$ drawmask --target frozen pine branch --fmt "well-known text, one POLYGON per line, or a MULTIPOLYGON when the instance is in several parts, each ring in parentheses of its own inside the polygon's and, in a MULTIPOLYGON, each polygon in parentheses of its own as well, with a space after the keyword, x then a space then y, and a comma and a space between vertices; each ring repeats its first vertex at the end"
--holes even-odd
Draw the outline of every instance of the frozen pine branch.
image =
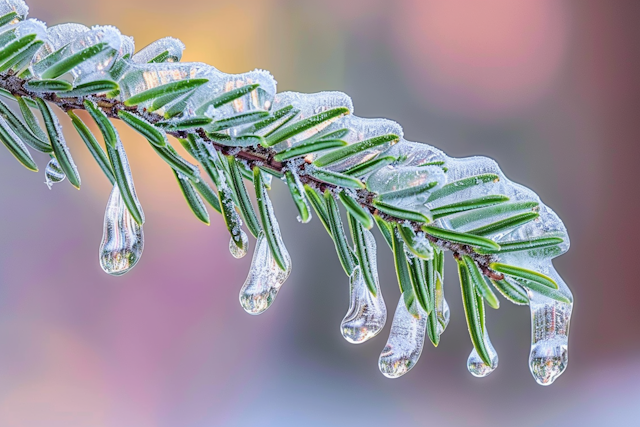
POLYGON ((50 156, 45 172, 47 186, 66 180, 80 189, 81 179, 54 108, 70 116, 63 128, 76 130, 113 187, 106 211, 99 261, 105 273, 123 275, 139 261, 143 248, 144 211, 136 193, 125 150, 112 121, 119 119, 146 138, 154 152, 168 164, 189 207, 200 221, 210 223, 208 207, 221 214, 231 235, 230 250, 235 258, 246 255, 249 241, 246 231, 257 239, 250 272, 240 294, 240 303, 249 314, 262 314, 272 303, 291 270, 291 264, 268 193, 274 176, 286 183, 302 222, 309 222, 314 211, 333 240, 340 263, 350 279, 350 308, 342 324, 342 335, 352 343, 362 343, 378 334, 386 322, 387 312, 378 281, 376 240, 370 230, 375 224, 391 250, 402 295, 395 312, 389 339, 378 362, 382 374, 394 378, 408 372, 418 361, 426 335, 436 347, 449 321, 449 309, 444 294, 444 251, 451 251, 457 264, 464 308, 473 348, 468 360, 468 370, 477 377, 486 376, 498 366, 498 356, 490 341, 485 318, 485 303, 492 308, 500 307, 496 292, 515 304, 530 305, 532 317, 532 346, 528 364, 537 382, 548 386, 566 369, 569 320, 572 309, 572 294, 550 262, 569 248, 569 240, 563 223, 532 191, 507 179, 494 161, 481 157, 453 159, 434 147, 405 140, 400 125, 385 119, 363 119, 354 115, 351 99, 343 93, 276 93, 276 83, 268 72, 258 70, 238 75, 225 74, 206 64, 180 62, 184 45, 174 38, 161 39, 136 52, 133 39, 108 26, 85 27, 79 24, 63 24, 47 28, 42 22, 27 18, 28 8, 22 0, 0 0, 0 94, 11 103, 0 102, 0 140, 24 167, 37 172, 38 167, 28 147, 50 156), (85 109, 100 130, 98 138, 75 113, 85 109), (171 144, 178 142, 192 158, 182 158, 171 144), (341 222, 340 205, 347 211, 348 227, 341 222))

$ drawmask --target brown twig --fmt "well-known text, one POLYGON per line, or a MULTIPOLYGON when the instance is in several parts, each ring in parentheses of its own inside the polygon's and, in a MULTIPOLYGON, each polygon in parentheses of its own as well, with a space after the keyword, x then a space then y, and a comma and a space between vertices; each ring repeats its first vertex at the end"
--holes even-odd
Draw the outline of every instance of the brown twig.
MULTIPOLYGON (((9 72, 0 75, 0 87, 8 91, 15 96, 25 96, 29 98, 39 97, 57 106, 66 112, 74 110, 85 110, 84 101, 88 99, 93 101, 107 116, 113 119, 119 119, 118 111, 125 110, 140 116, 149 122, 154 124, 164 120, 162 116, 145 110, 141 111, 136 107, 131 107, 118 100, 96 95, 74 98, 62 98, 53 93, 35 93, 24 87, 27 81, 9 72)), ((270 169, 278 173, 282 173, 288 169, 294 167, 301 173, 305 166, 287 162, 274 161, 275 151, 260 146, 237 148, 222 145, 208 138, 204 130, 200 128, 192 131, 223 154, 228 155, 232 154, 237 158, 244 161, 251 168, 258 166, 270 169)), ((497 280, 501 280, 505 277, 500 273, 491 270, 489 266, 493 259, 490 255, 481 255, 476 253, 471 246, 451 242, 425 234, 426 238, 441 248, 452 251, 456 259, 465 254, 470 256, 478 266, 485 276, 497 280)), ((372 205, 372 200, 376 197, 376 193, 363 189, 357 191, 357 200, 364 208, 390 222, 404 223, 404 220, 380 212, 372 205)), ((318 180, 308 174, 300 173, 299 177, 302 183, 306 184, 322 192, 328 190, 335 194, 340 191, 341 187, 318 180)), ((183 131, 170 131, 166 133, 183 140, 191 132, 183 131)), ((414 224, 414 231, 420 231, 420 224, 414 224)))

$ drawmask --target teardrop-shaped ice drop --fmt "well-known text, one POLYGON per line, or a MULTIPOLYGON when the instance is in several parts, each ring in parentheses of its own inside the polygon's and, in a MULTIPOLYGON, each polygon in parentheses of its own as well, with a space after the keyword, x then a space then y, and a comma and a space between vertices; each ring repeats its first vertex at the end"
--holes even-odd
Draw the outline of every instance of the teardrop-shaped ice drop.
POLYGON ((448 325, 450 318, 450 311, 449 306, 443 294, 440 302, 438 312, 437 310, 439 324, 438 325, 438 334, 442 334, 448 325))
POLYGON ((258 237, 249 273, 247 278, 241 289, 239 296, 239 300, 241 305, 246 312, 253 315, 257 315, 261 314, 269 308, 275 299, 280 288, 290 273, 291 265, 288 253, 283 253, 287 262, 287 269, 283 270, 279 267, 271 253, 267 240, 263 232, 261 232, 258 237))
POLYGON ((529 359, 530 370, 535 380, 541 385, 551 385, 565 370, 568 363, 568 335, 572 304, 562 303, 530 292, 530 305, 532 320, 532 344, 529 359))
POLYGON ((443 281, 440 273, 436 273, 435 300, 435 308, 438 321, 437 330, 438 335, 442 334, 446 328, 449 322, 450 316, 450 311, 449 306, 445 298, 444 294, 443 281))
POLYGON ((340 329, 343 337, 349 342, 353 344, 360 344, 376 336, 382 329, 386 323, 387 313, 385 304, 378 284, 377 275, 377 271, 373 270, 375 275, 377 293, 375 297, 368 288, 360 269, 360 267, 356 267, 353 272, 350 278, 350 304, 349 309, 341 323, 340 329))
POLYGON ((45 172, 45 183, 50 190, 52 188, 53 184, 58 183, 64 180, 66 176, 64 172, 60 166, 56 158, 51 158, 46 167, 45 172))
POLYGON ((124 274, 136 265, 142 254, 144 243, 142 226, 138 225, 129 212, 121 196, 117 184, 112 191, 106 208, 104 220, 103 236, 100 248, 100 265, 106 273, 117 276, 124 274))
POLYGON ((473 376, 481 378, 486 376, 493 372, 497 368, 499 360, 498 355, 490 340, 489 335, 485 329, 484 338, 485 346, 490 357, 491 364, 487 365, 479 356, 475 348, 471 352, 467 361, 467 366, 468 370, 473 376))
POLYGON ((387 378, 397 378, 405 374, 413 368, 417 362, 423 349, 424 339, 426 330, 427 316, 420 306, 414 302, 414 307, 418 314, 417 318, 412 315, 407 309, 404 300, 404 296, 401 296, 398 303, 391 328, 390 334, 387 343, 382 352, 379 359, 379 369, 387 378))
POLYGON ((233 257, 237 259, 243 258, 247 253, 249 242, 247 234, 242 230, 240 230, 241 247, 235 243, 234 237, 231 237, 229 244, 229 250, 233 257))

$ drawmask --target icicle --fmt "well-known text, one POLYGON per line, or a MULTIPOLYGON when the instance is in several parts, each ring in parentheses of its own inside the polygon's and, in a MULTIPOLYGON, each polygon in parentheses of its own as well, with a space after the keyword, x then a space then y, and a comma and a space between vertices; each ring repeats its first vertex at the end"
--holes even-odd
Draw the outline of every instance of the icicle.
POLYGON ((240 238, 242 242, 242 247, 239 247, 235 242, 235 238, 233 237, 230 238, 229 246, 229 250, 233 257, 237 259, 243 258, 247 254, 248 246, 249 242, 247 234, 242 230, 240 230, 240 238))
POLYGON ((479 356, 475 348, 471 352, 467 361, 467 369, 473 376, 481 378, 487 376, 497 368, 499 360, 498 355, 490 340, 489 335, 485 329, 484 338, 485 346, 490 357, 491 364, 487 365, 479 356))
POLYGON ((427 316, 418 304, 414 302, 414 306, 418 313, 417 318, 410 314, 406 307, 403 294, 399 300, 394 317, 388 341, 381 354, 378 363, 380 371, 388 378, 397 378, 405 374, 413 368, 417 362, 422 351, 426 329, 427 316))
POLYGON ((121 196, 118 186, 113 187, 105 212, 103 235, 102 241, 100 247, 100 264, 102 268, 106 273, 117 276, 124 274, 134 267, 139 260, 143 250, 144 243, 142 227, 137 224, 129 212, 121 196))
POLYGON ((449 322, 450 316, 450 311, 449 306, 444 296, 443 281, 437 272, 437 276, 436 284, 435 303, 435 308, 437 316, 438 322, 438 335, 442 334, 446 328, 449 322))
POLYGON ((386 323, 387 313, 386 308, 381 291, 377 282, 377 270, 373 270, 376 280, 377 295, 375 296, 370 292, 361 272, 360 267, 356 267, 353 272, 350 278, 350 305, 347 313, 341 323, 340 329, 343 336, 347 341, 353 344, 360 344, 376 336, 382 329, 386 323))
POLYGON ((287 270, 281 270, 272 255, 263 231, 258 236, 249 273, 247 278, 240 292, 239 297, 240 303, 246 312, 253 315, 259 315, 268 309, 275 299, 280 288, 288 276, 291 270, 291 264, 289 254, 285 252, 283 254, 287 263, 287 270))
POLYGON ((52 188, 53 184, 61 182, 67 177, 64 172, 61 168, 56 158, 51 158, 46 167, 45 172, 45 183, 50 190, 52 188))
POLYGON ((564 372, 568 363, 568 339, 569 325, 572 308, 572 304, 561 303, 530 292, 530 306, 532 321, 532 342, 529 360, 530 370, 535 380, 541 385, 550 385, 564 372))

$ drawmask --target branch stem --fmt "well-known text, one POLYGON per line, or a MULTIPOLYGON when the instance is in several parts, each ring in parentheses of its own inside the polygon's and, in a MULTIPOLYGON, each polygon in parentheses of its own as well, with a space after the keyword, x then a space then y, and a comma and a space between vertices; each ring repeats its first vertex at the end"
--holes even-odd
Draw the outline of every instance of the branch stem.
MULTIPOLYGON (((87 99, 92 100, 109 118, 118 119, 118 111, 124 110, 137 115, 154 124, 165 119, 160 115, 133 107, 127 106, 120 100, 108 98, 103 95, 94 95, 71 98, 62 98, 51 92, 34 92, 27 89, 25 85, 28 80, 18 77, 10 71, 0 74, 0 88, 4 89, 17 97, 40 98, 57 106, 65 112, 76 110, 85 110, 83 102, 87 99)), ((307 184, 323 193, 328 188, 335 196, 344 188, 320 181, 304 172, 305 164, 294 163, 290 161, 279 162, 274 160, 276 154, 274 150, 259 146, 238 148, 219 144, 208 138, 204 130, 200 128, 192 131, 173 131, 166 133, 177 138, 185 139, 189 133, 193 132, 223 154, 232 155, 243 161, 251 168, 258 166, 270 169, 278 173, 283 173, 289 169, 296 168, 302 184, 307 184)), ((494 260, 491 255, 481 255, 476 253, 471 246, 455 243, 434 237, 427 234, 426 238, 439 247, 453 252, 454 257, 458 258, 462 255, 467 255, 473 259, 485 276, 495 280, 501 280, 505 277, 500 273, 494 271, 488 267, 494 260)), ((372 201, 377 194, 364 189, 356 191, 358 203, 373 214, 377 214, 387 221, 399 223, 405 223, 406 221, 380 212, 373 206, 372 201)), ((420 231, 421 224, 415 223, 413 227, 415 231, 420 231)))

